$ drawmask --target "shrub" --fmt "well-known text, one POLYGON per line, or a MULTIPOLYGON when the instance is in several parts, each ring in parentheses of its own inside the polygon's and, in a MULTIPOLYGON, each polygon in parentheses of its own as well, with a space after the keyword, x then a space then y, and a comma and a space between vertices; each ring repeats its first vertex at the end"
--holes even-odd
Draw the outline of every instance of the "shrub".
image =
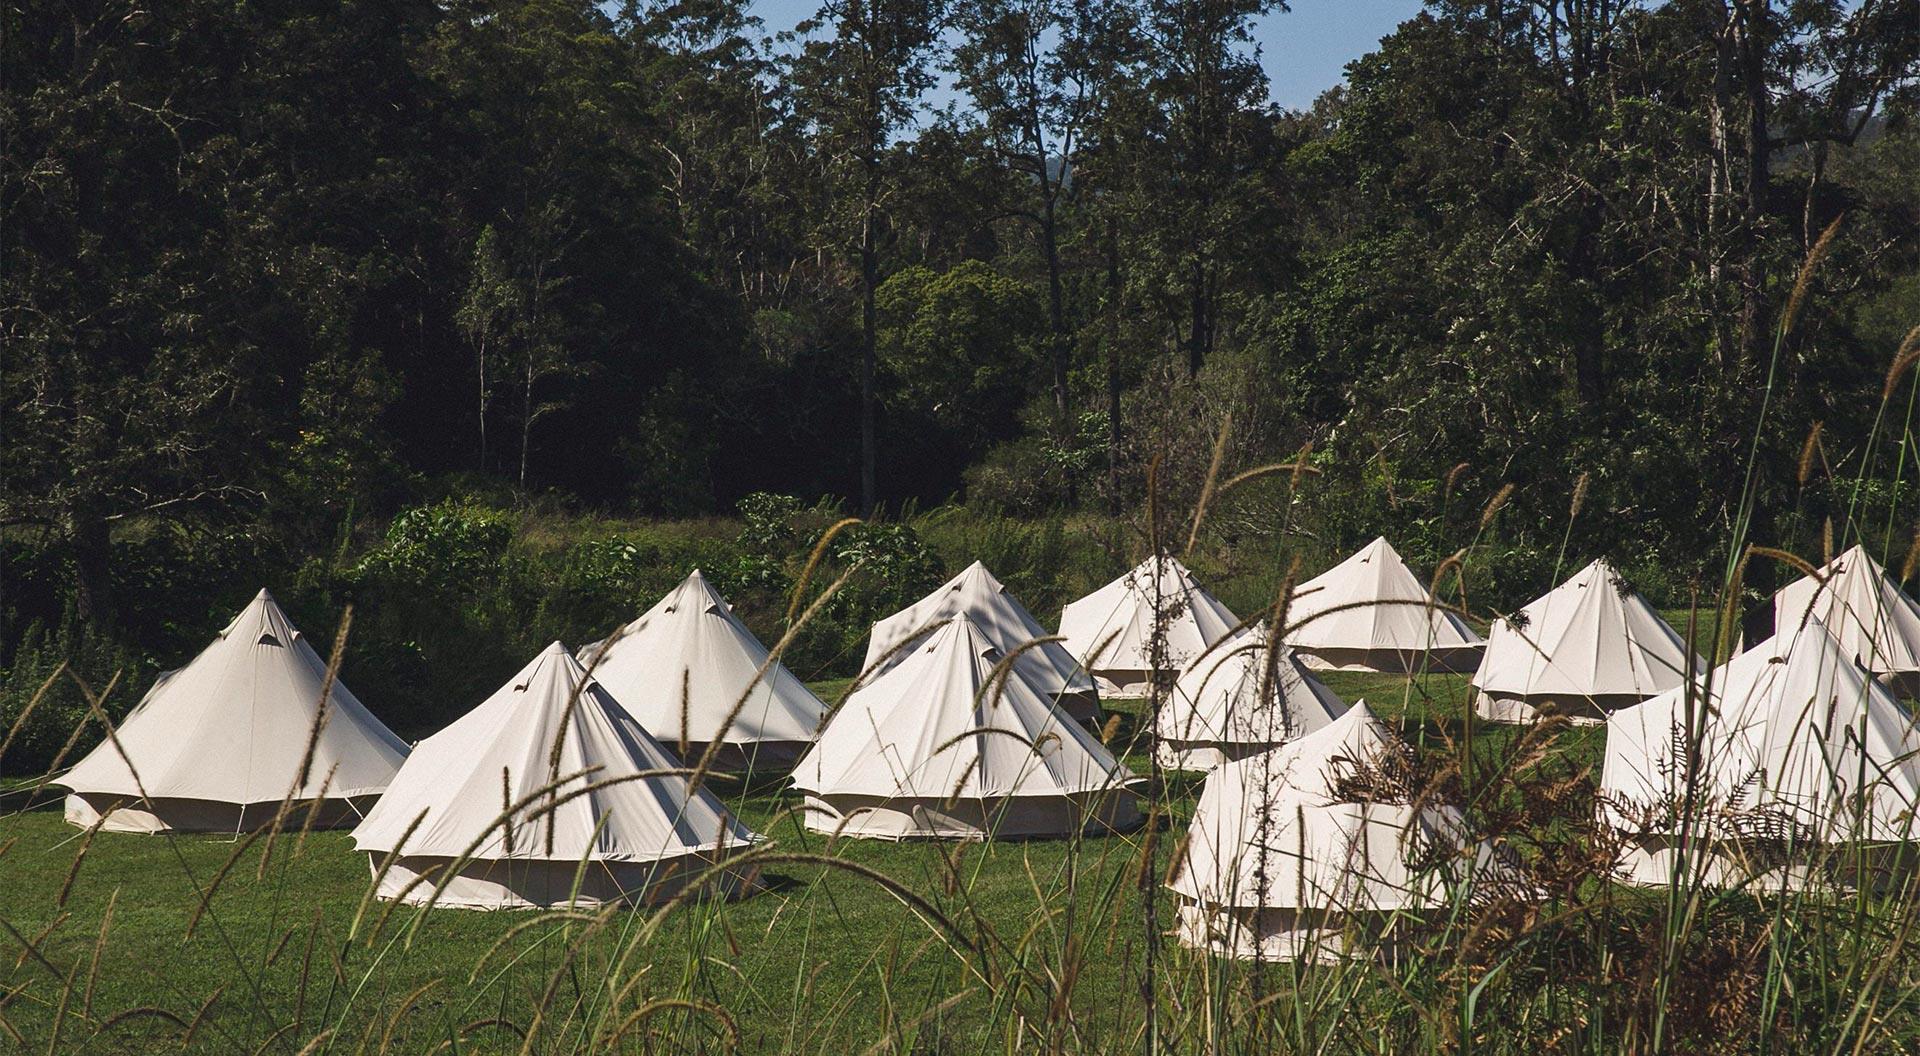
POLYGON ((103 636, 63 630, 52 632, 36 621, 24 630, 12 662, 0 679, 0 730, 12 731, 12 739, 0 761, 0 777, 39 775, 58 763, 69 766, 100 742, 104 732, 90 717, 90 708, 78 685, 64 674, 54 680, 62 662, 97 694, 114 687, 103 702, 110 718, 119 722, 144 694, 155 676, 154 664, 135 651, 103 636), (57 756, 77 731, 79 735, 63 760, 57 756))

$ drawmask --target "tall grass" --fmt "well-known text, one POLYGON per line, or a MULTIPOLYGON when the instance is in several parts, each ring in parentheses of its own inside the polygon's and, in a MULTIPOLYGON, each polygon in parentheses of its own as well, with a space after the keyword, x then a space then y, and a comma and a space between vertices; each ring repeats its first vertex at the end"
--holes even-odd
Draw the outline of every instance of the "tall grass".
MULTIPOLYGON (((1334 679, 1375 699, 1413 748, 1405 771, 1353 783, 1355 797, 1457 809, 1467 826, 1454 850, 1427 848, 1427 868, 1457 873, 1468 847, 1494 845, 1515 874, 1506 881, 1448 885, 1441 904, 1399 912, 1345 904, 1344 955, 1321 964, 1221 958, 1174 940, 1168 879, 1180 864, 1198 779, 1159 767, 1148 719, 1168 690, 1158 682, 1145 702, 1115 702, 1107 743, 1141 775, 1147 825, 1131 834, 1085 834, 1049 843, 876 843, 810 833, 781 792, 725 782, 700 758, 672 777, 712 789, 768 840, 715 864, 710 876, 754 874, 761 890, 744 898, 677 896, 663 904, 474 914, 376 901, 364 861, 337 835, 310 831, 305 805, 289 796, 264 830, 232 839, 67 832, 45 810, 14 814, 0 830, 0 877, 14 896, 0 902, 0 1044, 22 1052, 521 1053, 780 1051, 836 1053, 1844 1053, 1910 1051, 1920 1044, 1920 903, 1910 871, 1870 884, 1859 847, 1752 839, 1752 880, 1718 884, 1682 868, 1660 889, 1623 886, 1613 871, 1635 836, 1603 821, 1595 770, 1602 733, 1549 720, 1521 731, 1480 725, 1457 676, 1334 679), (1782 860, 1833 880, 1781 889, 1765 879, 1782 860)), ((1204 557, 1209 519, 1254 488, 1312 488, 1307 451, 1290 462, 1229 472, 1225 424, 1194 509, 1166 509, 1156 486, 1126 534, 1103 528, 1116 559, 1177 550, 1204 557)), ((983 555, 1013 587, 1051 595, 1089 571, 1067 568, 1061 525, 984 536, 952 511, 921 520, 938 550, 983 555)), ((1689 610, 1687 632, 1731 651, 1748 562, 1791 555, 1745 535, 1756 490, 1749 475, 1713 603, 1689 610)), ((785 604, 777 660, 862 568, 827 575, 821 561, 845 520, 823 531, 785 604)), ((1880 426, 1853 471, 1864 480, 1895 443, 1894 481, 1904 480, 1915 386, 1904 347, 1889 370, 1880 426)), ((1477 553, 1513 491, 1499 487, 1435 577, 1436 603, 1472 616, 1477 553)), ((1309 561, 1283 547, 1254 579, 1248 624, 1284 638, 1292 589, 1309 561)), ((1695 771, 1669 817, 1683 836, 1699 837, 1726 807, 1697 796, 1708 682, 1682 752, 1695 771)), ((62 667, 44 685, 85 700, 84 734, 113 744, 111 695, 62 667)), ((539 794, 503 810, 496 825, 536 823, 577 774, 555 773, 539 794)), ((1854 505, 1834 536, 1889 538, 1895 513, 1854 505)), ((1553 565, 1557 581, 1582 507, 1583 476, 1553 565)), ((1161 658, 1175 599, 1157 598, 1161 658)), ((336 674, 348 635, 343 619, 327 676, 336 674)))

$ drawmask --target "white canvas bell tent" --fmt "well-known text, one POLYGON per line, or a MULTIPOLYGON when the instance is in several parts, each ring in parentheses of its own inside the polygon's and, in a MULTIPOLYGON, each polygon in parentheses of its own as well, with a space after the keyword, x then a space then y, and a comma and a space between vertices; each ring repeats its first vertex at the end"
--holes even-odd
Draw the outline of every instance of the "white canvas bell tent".
POLYGON ((1409 673, 1421 671, 1472 672, 1480 659, 1485 642, 1456 615, 1440 606, 1383 536, 1334 567, 1294 589, 1287 616, 1286 640, 1309 668, 1409 673))
POLYGON ((284 825, 334 827, 350 824, 385 790, 407 753, 407 746, 366 709, 340 681, 326 686, 327 665, 264 588, 190 664, 161 676, 114 734, 54 782, 70 791, 65 806, 66 818, 75 825, 127 832, 240 832, 271 823, 292 792, 294 807, 284 825))
POLYGON ((693 767, 718 739, 713 767, 728 771, 787 770, 812 743, 827 712, 826 706, 780 662, 767 666, 769 652, 732 612, 729 605, 697 569, 663 599, 608 640, 581 647, 575 655, 639 724, 693 767))
POLYGON ((1920 737, 1906 708, 1861 666, 1816 618, 1792 635, 1780 634, 1726 663, 1693 688, 1681 687, 1610 715, 1600 789, 1602 818, 1631 840, 1621 873, 1634 883, 1667 884, 1679 869, 1701 882, 1799 886, 1809 879, 1808 867, 1828 848, 1905 842, 1915 836, 1914 808, 1920 804, 1920 737), (1680 845, 1684 824, 1695 835, 1690 846, 1680 845))
POLYGON ((1284 644, 1273 645, 1265 628, 1259 626, 1221 643, 1188 665, 1155 715, 1156 752, 1163 767, 1202 771, 1261 752, 1321 729, 1347 711, 1340 698, 1311 675, 1284 644), (1269 666, 1269 648, 1278 648, 1278 655, 1269 666))
POLYGON ((805 824, 816 831, 888 839, 921 838, 972 839, 1069 836, 1077 832, 1129 827, 1139 821, 1137 796, 1129 786, 1136 779, 1093 736, 1052 703, 1049 692, 1028 683, 1017 665, 1000 666, 1002 651, 964 614, 957 614, 895 667, 851 694, 794 772, 793 784, 806 795, 805 824))
POLYGON ((1049 641, 1028 645, 1052 636, 983 564, 977 561, 920 601, 874 624, 863 666, 869 680, 903 661, 911 651, 911 644, 923 640, 955 614, 965 613, 975 625, 1002 653, 1017 654, 1015 661, 1028 684, 1052 694, 1058 704, 1078 721, 1096 721, 1100 714, 1098 694, 1093 679, 1062 642, 1049 641))
POLYGON ((1495 721, 1530 722, 1549 711, 1571 715, 1578 721, 1596 721, 1606 713, 1672 689, 1702 670, 1701 663, 1670 625, 1603 560, 1596 560, 1559 586, 1492 626, 1485 654, 1472 679, 1479 715, 1495 721))
POLYGON ((1183 563, 1168 555, 1149 559, 1099 590, 1065 606, 1059 628, 1068 650, 1094 675, 1104 691, 1132 695, 1146 695, 1156 675, 1172 678, 1204 650, 1233 631, 1241 622, 1228 608, 1201 588, 1183 563), (1153 640, 1156 626, 1164 627, 1165 655, 1162 669, 1154 669, 1153 640))
POLYGON ((1398 917, 1442 907, 1467 893, 1460 885, 1515 879, 1486 843, 1470 843, 1463 815, 1455 807, 1437 803, 1411 806, 1415 790, 1382 788, 1394 782, 1367 775, 1400 774, 1401 784, 1412 784, 1406 746, 1360 702, 1322 729, 1270 751, 1223 765, 1205 779, 1179 867, 1168 885, 1179 895, 1178 935, 1185 944, 1229 956, 1284 961, 1326 962, 1346 955, 1349 939, 1363 934, 1373 944, 1391 934, 1398 917))
MULTIPOLYGON (((687 774, 674 756, 652 738, 560 643, 555 642, 477 708, 418 745, 374 810, 352 834, 356 848, 370 854, 381 898, 478 909, 651 902, 676 894, 710 867, 757 840, 705 788, 691 795, 687 774)), ((745 881, 724 873, 719 889, 734 891, 745 881)))
POLYGON ((1821 621, 1844 649, 1869 670, 1883 678, 1901 696, 1912 699, 1920 696, 1920 605, 1907 595, 1862 546, 1854 545, 1821 568, 1818 577, 1802 577, 1777 593, 1771 604, 1775 632, 1791 632, 1810 616, 1821 621))

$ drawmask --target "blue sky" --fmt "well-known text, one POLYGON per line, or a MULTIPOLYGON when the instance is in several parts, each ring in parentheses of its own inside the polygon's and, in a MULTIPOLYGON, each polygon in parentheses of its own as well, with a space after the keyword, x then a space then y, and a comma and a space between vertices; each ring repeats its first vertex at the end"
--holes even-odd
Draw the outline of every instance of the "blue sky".
MULTIPOLYGON (((1374 49, 1378 40, 1421 9, 1422 0, 1291 0, 1291 11, 1266 16, 1255 29, 1274 102, 1290 108, 1306 108, 1320 92, 1342 81, 1345 64, 1374 49)), ((770 33, 787 30, 817 10, 819 0, 756 0, 752 8, 770 33)))

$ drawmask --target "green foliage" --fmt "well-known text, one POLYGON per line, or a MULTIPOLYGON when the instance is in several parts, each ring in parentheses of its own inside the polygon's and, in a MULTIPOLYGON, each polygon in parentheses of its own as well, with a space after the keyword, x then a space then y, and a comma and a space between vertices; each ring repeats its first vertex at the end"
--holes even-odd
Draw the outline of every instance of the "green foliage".
POLYGON ((918 600, 948 577, 938 560, 910 524, 867 521, 843 531, 834 539, 833 556, 843 567, 857 566, 859 570, 842 594, 845 613, 878 619, 918 600))
POLYGON ((0 731, 12 731, 12 739, 0 761, 0 778, 13 779, 44 775, 65 750, 63 765, 70 765, 102 741, 104 734, 75 675, 96 695, 102 694, 107 717, 116 723, 137 703, 156 674, 151 662, 109 638, 77 629, 51 631, 37 622, 25 628, 0 679, 0 731))
POLYGON ((890 412, 929 422, 955 435, 963 452, 976 453, 990 440, 1007 434, 1040 366, 1036 348, 1046 325, 1039 301, 1032 288, 980 261, 966 261, 941 273, 915 264, 891 276, 878 290, 880 358, 891 382, 890 412))
POLYGON ((426 590, 440 597, 456 597, 486 588, 487 583, 499 580, 515 529, 510 517, 501 511, 446 502, 432 506, 402 510, 389 524, 384 543, 362 559, 352 572, 355 579, 408 590, 426 590))

